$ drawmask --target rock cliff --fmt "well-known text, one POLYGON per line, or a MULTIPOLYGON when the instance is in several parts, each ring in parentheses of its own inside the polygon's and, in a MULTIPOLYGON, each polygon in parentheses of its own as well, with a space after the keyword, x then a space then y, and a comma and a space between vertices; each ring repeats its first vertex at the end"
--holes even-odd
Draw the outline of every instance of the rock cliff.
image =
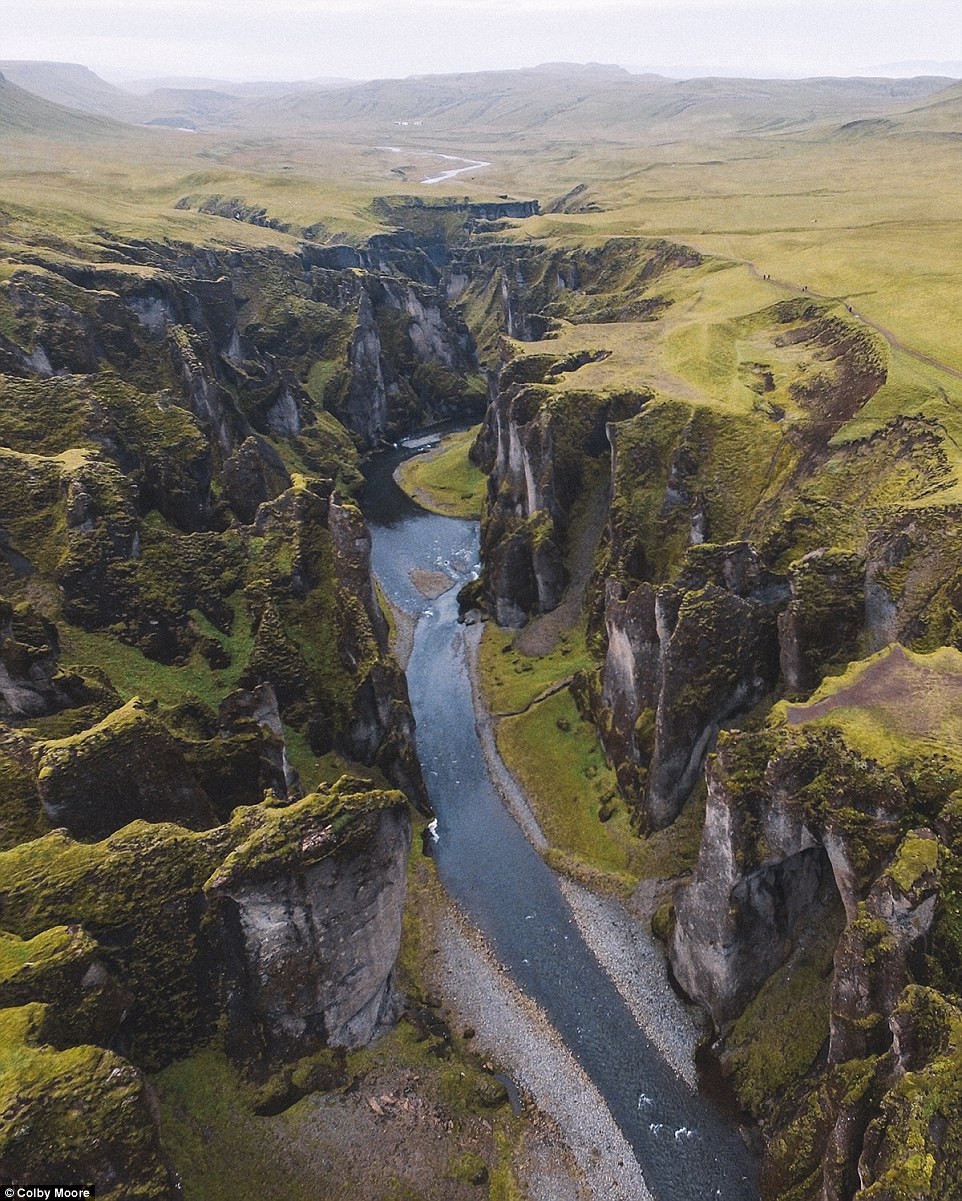
POLYGON ((13 247, 0 292, 0 781, 0 1011, 6 1032, 0 1072, 0 1172, 20 1185, 93 1181, 104 1196, 173 1197, 146 1073, 218 1037, 255 1083, 317 1051, 365 1044, 398 1016, 394 983, 411 834, 409 804, 427 808, 404 677, 388 650, 388 632, 370 574, 370 537, 353 502, 359 448, 473 406, 479 386, 470 338, 444 298, 438 270, 414 243, 390 237, 364 251, 364 269, 269 249, 241 252, 113 240, 102 232, 81 246, 13 247))
POLYGON ((225 1014, 227 1048, 255 1067, 303 1057, 323 1046, 359 1046, 395 1015, 392 973, 398 949, 411 832, 407 803, 398 792, 357 792, 358 783, 346 779, 336 787, 293 803, 239 807, 228 824, 194 834, 174 825, 136 821, 101 843, 78 843, 60 831, 3 853, 0 919, 8 932, 0 943, 0 995, 11 1038, 1 1078, 7 1099, 0 1125, 0 1163, 20 1183, 43 1182, 56 1164, 64 1181, 94 1181, 105 1193, 142 1186, 144 1197, 174 1196, 159 1154, 155 1122, 141 1069, 160 1066, 210 1038, 225 1014), (90 1132, 114 1123, 109 1139, 96 1140, 90 1132))
POLYGON ((956 703, 961 629, 956 490, 962 468, 939 410, 939 388, 910 383, 882 341, 841 305, 804 296, 717 311, 705 298, 721 265, 658 243, 623 239, 568 253, 532 243, 464 252, 451 279, 494 374, 492 400, 472 457, 491 476, 483 524, 481 577, 462 597, 513 628, 556 608, 561 613, 586 492, 601 488, 607 499, 607 525, 594 554, 583 614, 591 663, 570 684, 581 713, 591 719, 640 832, 671 826, 705 782, 707 797, 699 860, 658 917, 678 984, 707 1010, 715 1026, 714 1051, 738 1098, 765 1133, 762 1196, 785 1201, 951 1198, 959 1188, 958 1111, 954 1085, 959 1010, 958 807, 962 745, 950 717, 956 703))
POLYGON ((768 1194, 828 1199, 909 1196, 950 1197, 958 1177, 958 1159, 945 1134, 956 1118, 928 1065, 951 1052, 945 1043, 926 1041, 925 1005, 952 1016, 958 985, 958 923, 953 881, 958 870, 954 791, 962 778, 958 749, 943 725, 928 726, 932 751, 910 741, 920 724, 915 708, 932 692, 954 696, 962 664, 956 651, 913 657, 896 646, 826 685, 807 705, 779 706, 765 730, 726 735, 708 768, 708 804, 699 860, 692 880, 677 891, 670 953, 676 979, 710 1013, 718 1033, 717 1048, 739 1091, 773 1137, 764 1163, 768 1194), (919 1171, 892 1145, 908 1069, 918 1037, 914 1101, 933 1118, 912 1128, 919 1171), (794 1043, 768 1024, 777 1010, 799 1014, 794 1043), (841 929, 824 947, 834 952, 828 962, 815 946, 820 932, 841 929), (791 1067, 776 1061, 782 1042, 791 1067), (889 745, 876 741, 879 728, 887 730, 889 745), (873 714, 866 724, 854 701, 873 714))

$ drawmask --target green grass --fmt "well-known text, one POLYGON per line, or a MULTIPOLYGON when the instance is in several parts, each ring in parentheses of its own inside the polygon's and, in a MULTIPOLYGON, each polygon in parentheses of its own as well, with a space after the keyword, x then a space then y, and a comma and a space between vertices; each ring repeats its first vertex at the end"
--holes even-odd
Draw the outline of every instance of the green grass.
POLYGON ((63 664, 94 665, 103 669, 125 701, 136 695, 156 700, 165 705, 178 705, 191 696, 198 697, 215 709, 226 694, 235 687, 248 661, 253 644, 251 621, 242 595, 238 593, 230 601, 235 614, 233 633, 229 636, 223 635, 197 611, 192 615, 204 634, 217 638, 231 654, 231 666, 214 671, 196 650, 184 666, 165 665, 147 657, 137 648, 120 641, 109 633, 92 633, 73 626, 62 626, 62 660, 63 664))
POLYGON ((480 518, 486 487, 486 476, 469 461, 468 452, 477 435, 479 426, 444 437, 437 448, 409 459, 400 465, 398 481, 403 490, 425 508, 445 516, 472 519, 480 518))
POLYGON ((624 806, 616 803, 614 815, 602 823, 598 811, 616 795, 615 775, 607 766, 593 725, 581 720, 569 691, 564 690, 532 706, 526 713, 500 720, 496 732, 498 748, 507 765, 518 779, 551 846, 589 869, 614 877, 619 886, 636 877, 633 857, 638 845, 624 806))
POLYGON ((267 1196, 284 1196, 295 1201, 316 1201, 317 1187, 298 1164, 282 1154, 280 1140, 291 1125, 292 1117, 258 1118, 245 1109, 241 1099, 243 1084, 222 1053, 211 1048, 177 1062, 153 1079, 160 1101, 162 1142, 183 1181, 184 1196, 196 1201, 260 1201, 267 1196))
POLYGON ((333 376, 338 367, 338 363, 333 360, 321 360, 314 363, 309 371, 305 385, 305 389, 318 406, 323 407, 325 387, 333 376))
POLYGON ((547 689, 580 670, 591 667, 593 663, 585 643, 585 630, 583 625, 562 635, 556 647, 549 655, 538 657, 524 655, 513 648, 514 631, 501 629, 489 621, 485 626, 480 646, 479 669, 482 691, 488 708, 494 715, 514 713, 523 709, 547 689))
POLYGON ((868 658, 852 664, 842 675, 828 677, 805 705, 780 702, 773 710, 772 719, 794 725, 840 727, 847 743, 861 754, 885 766, 895 766, 901 761, 932 756, 962 771, 962 653, 948 646, 928 654, 915 653, 896 644, 868 658))

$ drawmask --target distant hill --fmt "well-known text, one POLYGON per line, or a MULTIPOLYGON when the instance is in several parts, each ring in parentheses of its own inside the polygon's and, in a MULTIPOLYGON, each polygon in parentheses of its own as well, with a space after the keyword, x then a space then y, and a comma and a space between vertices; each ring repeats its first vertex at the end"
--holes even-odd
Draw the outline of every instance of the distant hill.
POLYGON ((426 133, 472 132, 480 136, 515 136, 534 130, 561 138, 600 136, 626 141, 677 140, 801 129, 826 120, 848 121, 883 116, 938 92, 949 82, 946 78, 876 79, 871 78, 787 80, 723 79, 671 80, 658 76, 637 76, 615 66, 548 64, 539 68, 374 81, 339 90, 297 92, 266 104, 253 102, 249 116, 275 122, 282 116, 293 127, 307 130, 324 126, 357 127, 388 132, 391 125, 423 126, 426 133))
POLYGON ((958 81, 928 99, 925 104, 915 107, 905 114, 902 123, 907 126, 944 133, 955 133, 962 137, 962 81, 958 81))
POLYGON ((125 91, 142 96, 161 90, 214 91, 238 97, 270 97, 308 90, 322 90, 355 86, 360 82, 356 79, 340 78, 321 78, 291 81, 266 80, 256 81, 240 81, 215 78, 180 76, 163 77, 122 81, 121 86, 125 91))
POLYGON ((123 120, 130 107, 132 98, 125 92, 104 80, 86 67, 79 64, 36 61, 0 61, 0 72, 13 84, 44 99, 57 104, 123 120))
POLYGON ((156 87, 144 95, 137 95, 109 83, 84 66, 66 63, 9 61, 0 63, 0 70, 11 82, 43 99, 78 110, 135 125, 150 124, 190 128, 231 125, 234 111, 248 102, 239 94, 207 88, 186 88, 156 87))
POLYGON ((160 88, 136 99, 136 107, 131 110, 142 124, 161 125, 192 129, 233 124, 232 117, 243 104, 237 96, 210 89, 160 88))
POLYGON ((125 138, 129 132, 124 125, 103 116, 82 112, 47 100, 17 85, 0 74, 0 136, 36 136, 52 140, 71 142, 99 140, 119 141, 125 138))
POLYGON ((838 134, 846 136, 873 137, 908 135, 915 137, 925 134, 962 139, 962 81, 957 81, 925 98, 924 102, 905 105, 882 118, 849 121, 838 128, 838 134))
MULTIPOLYGON (((719 137, 764 135, 800 131, 825 122, 878 131, 882 126, 859 126, 925 105, 947 89, 948 77, 882 78, 753 79, 709 78, 678 80, 656 75, 638 75, 611 64, 547 63, 534 68, 387 79, 356 83, 334 80, 293 83, 258 82, 245 85, 223 81, 172 78, 163 86, 135 92, 116 87, 79 64, 9 61, 0 68, 12 83, 49 102, 135 125, 158 125, 199 130, 232 129, 309 134, 331 128, 349 134, 390 138, 393 126, 422 128, 427 136, 465 135, 485 139, 520 137, 533 132, 566 141, 610 139, 625 143, 702 141, 719 137)), ((940 109, 925 112, 933 128, 948 127, 954 120, 950 95, 940 109)))

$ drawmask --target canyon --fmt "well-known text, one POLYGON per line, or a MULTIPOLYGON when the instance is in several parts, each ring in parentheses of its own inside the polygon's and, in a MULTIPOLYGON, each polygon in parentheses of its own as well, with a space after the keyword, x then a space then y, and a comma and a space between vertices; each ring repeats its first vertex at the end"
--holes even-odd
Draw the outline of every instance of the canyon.
MULTIPOLYGON (((535 200, 377 198, 371 206, 381 231, 360 239, 219 247, 95 230, 56 233, 7 214, 0 291, 0 991, 3 1173, 31 1185, 55 1171, 114 1196, 177 1196, 150 1080, 213 1044, 244 1074, 255 1114, 277 1114, 342 1080, 344 1057, 391 1028, 408 1005, 397 979, 413 831, 434 816, 405 676, 391 648, 397 617, 374 582, 360 464, 373 450, 444 422, 480 426, 469 457, 486 478, 478 574, 458 597, 465 620, 498 626, 522 659, 544 661, 580 629, 584 659, 550 680, 614 778, 593 820, 618 819, 638 846, 673 845, 695 827, 694 853, 632 877, 633 905, 662 941, 677 986, 709 1016, 710 1056, 761 1150, 761 1195, 774 1201, 950 1199, 960 1188, 962 745, 954 716, 962 676, 958 448, 951 435, 952 380, 909 372, 899 350, 841 300, 803 293, 679 240, 638 236, 539 238, 524 231, 542 208, 535 200)), ((268 229, 255 206, 229 218, 268 229)), ((504 719, 547 703, 547 688, 504 719)))

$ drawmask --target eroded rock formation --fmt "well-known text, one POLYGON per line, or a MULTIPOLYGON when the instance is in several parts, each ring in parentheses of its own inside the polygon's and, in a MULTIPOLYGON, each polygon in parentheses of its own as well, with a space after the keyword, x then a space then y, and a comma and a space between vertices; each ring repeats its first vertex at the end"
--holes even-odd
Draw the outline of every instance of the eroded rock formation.
POLYGON ((357 791, 359 783, 346 779, 335 788, 287 805, 241 807, 226 825, 194 834, 174 825, 134 822, 102 843, 79 844, 60 831, 0 854, 0 917, 7 932, 0 941, 0 1001, 9 1039, 0 1075, 8 1099, 0 1125, 0 1163, 20 1181, 39 1181, 57 1164, 65 1181, 93 1180, 107 1192, 120 1180, 127 1189, 143 1183, 143 1196, 172 1197, 172 1187, 159 1157, 155 1121, 140 1068, 156 1068, 212 1037, 220 1013, 228 1015, 227 1045, 237 1057, 263 1065, 301 1058, 322 1046, 359 1046, 395 1015, 392 973, 398 949, 411 833, 408 803, 399 792, 357 791), (110 1136, 96 1139, 102 1123, 110 1136))
POLYGON ((411 837, 409 803, 427 808, 404 677, 388 651, 387 626, 370 575, 370 537, 349 493, 358 484, 357 449, 476 404, 480 386, 469 335, 445 300, 439 270, 411 239, 389 237, 365 253, 364 267, 267 250, 241 253, 101 240, 97 258, 26 251, 2 286, 0 448, 0 650, 0 1007, 5 1049, 0 1058, 0 1173, 23 1183, 94 1183, 106 1195, 173 1196, 145 1072, 192 1052, 217 1034, 254 1081, 317 1051, 363 1045, 396 1018, 394 979, 411 837), (344 772, 339 786, 317 785, 344 772))

